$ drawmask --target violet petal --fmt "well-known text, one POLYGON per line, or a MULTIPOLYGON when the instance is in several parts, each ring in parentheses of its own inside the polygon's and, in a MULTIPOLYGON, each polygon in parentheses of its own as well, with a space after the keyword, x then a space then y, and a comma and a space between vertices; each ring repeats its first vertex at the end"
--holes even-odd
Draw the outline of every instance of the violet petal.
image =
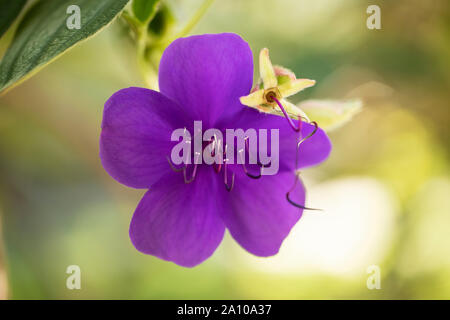
MULTIPOLYGON (((291 229, 300 218, 303 210, 289 204, 286 198, 286 193, 293 187, 294 174, 286 172, 271 176, 263 176, 257 180, 251 179, 236 170, 236 181, 234 189, 230 193, 230 202, 232 209, 223 213, 222 217, 233 238, 245 249, 251 253, 260 256, 268 256, 275 255, 278 251, 283 241, 289 233, 291 229)), ((299 204, 304 205, 305 199, 305 191, 301 182, 302 181, 298 181, 296 188, 291 194, 291 199, 295 201, 299 204)))
POLYGON ((185 184, 181 174, 172 173, 165 176, 155 184, 153 189, 147 192, 139 204, 133 216, 130 227, 130 238, 136 249, 146 254, 150 254, 186 267, 192 267, 210 257, 222 240, 225 228, 220 216, 222 211, 230 211, 221 197, 224 193, 223 187, 213 170, 200 166, 195 180, 189 184, 185 184))
POLYGON ((100 141, 100 157, 104 168, 111 176, 121 183, 134 188, 148 188, 162 176, 170 171, 166 156, 170 156, 171 149, 174 143, 170 141, 171 133, 174 129, 183 127, 185 123, 189 123, 189 118, 184 112, 181 107, 158 92, 142 88, 127 88, 117 92, 105 103, 100 141))
POLYGON ((242 109, 239 98, 249 93, 252 85, 253 73, 253 64, 252 53, 247 43, 239 35, 228 33, 222 34, 210 34, 177 39, 165 50, 160 63, 159 74, 159 85, 161 93, 178 102, 182 107, 191 112, 196 120, 202 120, 204 127, 213 127, 218 119, 230 116, 242 109))

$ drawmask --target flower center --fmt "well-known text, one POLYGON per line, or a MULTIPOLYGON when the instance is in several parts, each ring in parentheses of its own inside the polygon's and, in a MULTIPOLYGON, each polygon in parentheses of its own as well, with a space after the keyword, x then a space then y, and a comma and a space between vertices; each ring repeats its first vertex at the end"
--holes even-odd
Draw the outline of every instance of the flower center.
MULTIPOLYGON (((228 172, 229 160, 227 153, 228 146, 225 143, 225 147, 223 151, 219 148, 220 154, 216 155, 216 146, 219 146, 223 141, 215 138, 215 136, 211 138, 211 140, 202 142, 202 152, 195 152, 191 160, 195 160, 191 163, 186 163, 181 167, 176 167, 168 156, 167 159, 171 168, 175 172, 182 172, 186 184, 191 183, 195 179, 199 162, 198 160, 203 152, 208 148, 208 150, 212 157, 222 157, 220 163, 215 161, 211 164, 216 174, 223 172, 223 177, 225 186, 228 191, 230 191, 234 188, 235 173, 231 171, 231 177, 228 172)), ((270 166, 270 162, 263 166, 258 160, 257 164, 259 169, 258 173, 251 173, 248 169, 245 163, 246 158, 249 157, 250 151, 249 140, 247 135, 244 140, 244 147, 238 150, 236 155, 238 159, 237 163, 241 165, 244 172, 247 176, 253 179, 259 179, 262 175, 262 171, 264 167, 270 166)))
POLYGON ((278 88, 277 87, 273 87, 273 88, 266 89, 264 92, 264 99, 268 104, 272 104, 276 103, 276 99, 281 99, 282 97, 280 92, 278 88))
MULTIPOLYGON (((227 154, 227 146, 225 143, 225 151, 218 147, 220 154, 216 154, 216 150, 215 146, 218 146, 224 142, 215 135, 208 141, 202 141, 201 150, 194 151, 193 160, 193 164, 185 162, 184 166, 177 168, 173 163, 169 157, 166 157, 171 168, 175 172, 182 172, 185 184, 188 184, 194 181, 196 176, 200 157, 207 148, 212 157, 218 156, 222 163, 212 162, 211 164, 216 174, 223 172, 223 179, 226 190, 230 191, 233 189, 235 181, 235 172, 231 172, 231 177, 228 172, 229 160, 227 154)), ((295 168, 298 168, 298 160, 300 145, 305 141, 313 136, 317 132, 318 127, 316 122, 311 122, 314 126, 314 130, 305 137, 301 137, 301 133, 302 121, 300 116, 298 128, 288 116, 284 108, 276 96, 280 93, 277 88, 270 88, 265 94, 265 98, 268 102, 277 104, 285 115, 293 129, 299 133, 299 139, 297 143, 295 168)), ((237 162, 241 165, 244 172, 249 178, 258 179, 262 177, 264 167, 270 166, 270 162, 264 165, 257 161, 259 172, 254 174, 250 173, 245 163, 245 159, 250 155, 249 138, 245 135, 245 140, 244 147, 238 150, 237 155, 241 160, 237 162)), ((289 203, 299 208, 303 209, 316 210, 308 208, 291 200, 290 194, 295 188, 299 179, 299 173, 297 170, 293 187, 286 194, 286 198, 289 203)), ((234 153, 230 156, 234 157, 234 153)), ((189 139, 189 146, 191 142, 189 139)))

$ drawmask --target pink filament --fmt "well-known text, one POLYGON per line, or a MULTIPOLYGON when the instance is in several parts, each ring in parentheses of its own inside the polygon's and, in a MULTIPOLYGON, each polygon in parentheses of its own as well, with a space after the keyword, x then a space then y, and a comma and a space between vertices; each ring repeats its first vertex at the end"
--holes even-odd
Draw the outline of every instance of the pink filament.
POLYGON ((271 98, 276 102, 283 113, 289 124, 294 131, 299 132, 301 129, 301 123, 302 121, 300 115, 299 118, 299 125, 300 126, 296 127, 292 120, 288 115, 285 109, 278 99, 273 95, 271 95, 271 98))

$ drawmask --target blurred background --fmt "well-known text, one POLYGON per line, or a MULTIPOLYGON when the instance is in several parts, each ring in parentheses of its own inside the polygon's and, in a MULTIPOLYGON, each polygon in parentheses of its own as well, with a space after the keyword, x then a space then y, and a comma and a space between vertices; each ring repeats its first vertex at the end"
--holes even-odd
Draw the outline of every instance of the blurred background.
MULTIPOLYGON (((227 235, 213 257, 192 270, 136 252, 128 237, 129 221, 144 191, 127 188, 114 180, 103 170, 98 154, 100 127, 104 102, 117 90, 131 86, 144 86, 137 67, 134 48, 122 23, 118 20, 96 36, 70 51, 32 78, 0 98, 0 298, 27 299, 350 299, 450 299, 450 188, 449 163, 450 9, 448 0, 400 0, 396 1, 326 0, 311 1, 289 0, 214 1, 192 33, 236 32, 249 42, 256 58, 260 48, 269 47, 273 63, 291 68, 298 76, 317 80, 316 86, 297 95, 294 100, 362 98, 364 109, 347 125, 329 134, 334 146, 331 156, 324 164, 303 173, 308 205, 324 209, 322 213, 306 212, 284 243, 278 256, 260 259, 247 253, 227 235), (81 271, 81 290, 67 290, 66 285, 66 267, 79 264, 81 271), (382 30, 370 30, 366 28, 367 7, 372 4, 380 5, 382 30), (368 266, 380 266, 381 290, 369 290, 366 285, 368 266)), ((192 0, 171 0, 166 3, 175 25, 185 23, 201 2, 192 0)))

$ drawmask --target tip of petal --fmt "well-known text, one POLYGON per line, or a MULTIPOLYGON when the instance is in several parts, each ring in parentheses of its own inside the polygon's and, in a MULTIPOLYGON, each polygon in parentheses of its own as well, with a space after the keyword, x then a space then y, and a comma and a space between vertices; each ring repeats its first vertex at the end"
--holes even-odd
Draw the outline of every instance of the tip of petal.
POLYGON ((248 106, 249 106, 247 100, 248 100, 248 96, 243 96, 245 97, 240 97, 239 99, 241 103, 242 104, 248 106))
POLYGON ((262 48, 260 52, 260 56, 265 55, 265 56, 269 56, 269 49, 267 48, 262 48))
POLYGON ((277 79, 275 75, 275 72, 269 56, 269 51, 267 48, 263 48, 260 52, 259 60, 260 76, 263 81, 264 87, 265 89, 269 88, 274 87, 277 85, 277 79))
POLYGON ((288 82, 279 86, 279 89, 283 97, 288 97, 297 93, 307 88, 314 86, 316 82, 315 80, 307 79, 296 79, 296 80, 288 82))
POLYGON ((316 81, 311 79, 297 79, 294 81, 298 81, 299 83, 302 82, 306 85, 311 86, 315 85, 316 81))

